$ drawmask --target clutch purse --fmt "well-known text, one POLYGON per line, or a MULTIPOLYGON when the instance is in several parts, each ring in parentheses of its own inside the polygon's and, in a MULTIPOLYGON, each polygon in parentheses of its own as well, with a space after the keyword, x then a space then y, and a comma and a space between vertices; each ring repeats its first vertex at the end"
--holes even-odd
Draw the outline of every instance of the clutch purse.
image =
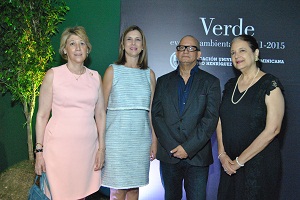
POLYGON ((49 191, 51 197, 51 194, 49 184, 46 175, 46 173, 42 173, 42 175, 40 176, 36 175, 34 183, 32 187, 30 188, 28 196, 28 200, 49 200, 49 199, 45 194, 45 186, 49 191), (45 185, 46 182, 46 186, 45 185))

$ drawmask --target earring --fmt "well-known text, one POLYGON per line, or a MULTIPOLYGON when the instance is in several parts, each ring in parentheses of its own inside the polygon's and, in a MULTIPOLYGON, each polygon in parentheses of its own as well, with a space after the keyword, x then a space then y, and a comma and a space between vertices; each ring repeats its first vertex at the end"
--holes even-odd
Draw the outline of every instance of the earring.
POLYGON ((259 60, 257 55, 255 58, 255 61, 258 61, 259 60))

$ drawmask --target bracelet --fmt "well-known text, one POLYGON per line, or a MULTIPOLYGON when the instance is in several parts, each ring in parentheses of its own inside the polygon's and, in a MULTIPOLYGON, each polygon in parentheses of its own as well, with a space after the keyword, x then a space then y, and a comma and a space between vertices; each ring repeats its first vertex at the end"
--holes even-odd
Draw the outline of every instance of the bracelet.
POLYGON ((105 151, 107 149, 105 148, 99 148, 98 151, 105 151))
POLYGON ((36 153, 43 152, 43 149, 35 149, 34 153, 36 153))
POLYGON ((223 152, 218 155, 218 159, 220 159, 220 156, 224 154, 226 154, 225 150, 224 152, 223 152))
POLYGON ((36 147, 37 145, 41 145, 42 148, 43 146, 44 145, 40 143, 36 143, 36 147))
POLYGON ((238 161, 238 157, 236 157, 236 161, 239 166, 242 167, 245 165, 243 164, 242 164, 238 161))

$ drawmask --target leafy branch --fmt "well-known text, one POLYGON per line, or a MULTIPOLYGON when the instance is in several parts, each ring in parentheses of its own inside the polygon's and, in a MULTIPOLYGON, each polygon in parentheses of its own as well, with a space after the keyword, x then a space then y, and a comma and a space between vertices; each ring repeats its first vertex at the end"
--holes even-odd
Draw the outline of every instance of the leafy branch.
POLYGON ((39 89, 46 71, 50 68, 50 65, 53 60, 54 51, 51 42, 51 37, 58 32, 57 26, 64 21, 64 16, 70 10, 64 1, 54 0, 2 0, 0 4, 1 15, 0 24, 0 40, 1 44, 0 55, 0 89, 2 93, 10 92, 12 96, 12 101, 16 101, 21 102, 26 119, 28 144, 29 160, 33 160, 32 124, 32 119, 36 102, 36 97, 39 96, 39 89))

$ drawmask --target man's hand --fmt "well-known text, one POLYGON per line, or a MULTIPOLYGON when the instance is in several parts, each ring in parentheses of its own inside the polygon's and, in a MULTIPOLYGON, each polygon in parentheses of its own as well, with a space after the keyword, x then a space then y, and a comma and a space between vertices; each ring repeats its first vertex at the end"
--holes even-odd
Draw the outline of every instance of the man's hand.
POLYGON ((173 158, 174 157, 181 159, 184 159, 188 157, 188 155, 184 149, 181 145, 178 146, 169 152, 173 154, 173 158))

